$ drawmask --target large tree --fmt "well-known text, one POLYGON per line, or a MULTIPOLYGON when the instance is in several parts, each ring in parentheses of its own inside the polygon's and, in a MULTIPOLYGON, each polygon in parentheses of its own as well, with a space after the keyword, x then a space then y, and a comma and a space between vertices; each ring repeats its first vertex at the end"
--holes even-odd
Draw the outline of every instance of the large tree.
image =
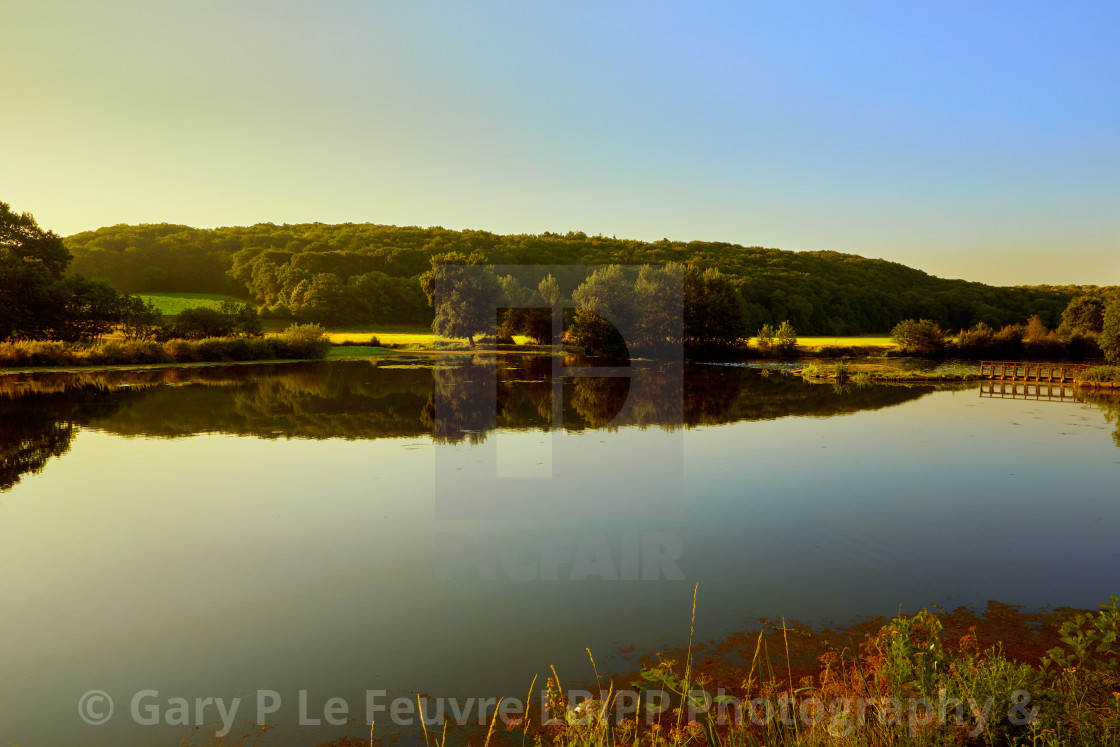
POLYGON ((466 256, 456 251, 431 257, 431 270, 421 275, 420 284, 434 311, 433 331, 445 337, 466 338, 473 349, 476 335, 494 334, 498 308, 502 294, 500 285, 492 266, 488 265, 483 255, 476 253, 466 256))
POLYGON ((732 347, 749 336, 744 303, 741 296, 729 277, 716 268, 703 269, 691 263, 684 271, 684 306, 683 333, 686 344, 692 347, 732 347))
POLYGON ((55 284, 62 279, 71 257, 61 238, 52 232, 41 229, 30 213, 15 214, 7 203, 0 202, 0 339, 15 337, 37 338, 56 321, 57 298, 54 289, 55 284))
POLYGON ((634 342, 633 333, 638 313, 634 296, 634 281, 619 265, 608 265, 593 272, 571 295, 576 308, 567 335, 567 340, 594 353, 622 359, 630 357, 627 340, 620 330, 625 330, 631 335, 630 342, 634 342))
POLYGON ((1120 364, 1120 294, 1115 294, 1109 301, 1104 311, 1103 318, 1103 327, 1099 339, 1099 344, 1109 363, 1120 364))
POLYGON ((1076 333, 1100 333, 1102 329, 1105 304, 1104 298, 1093 295, 1080 295, 1072 299, 1062 313, 1059 332, 1067 337, 1076 333))

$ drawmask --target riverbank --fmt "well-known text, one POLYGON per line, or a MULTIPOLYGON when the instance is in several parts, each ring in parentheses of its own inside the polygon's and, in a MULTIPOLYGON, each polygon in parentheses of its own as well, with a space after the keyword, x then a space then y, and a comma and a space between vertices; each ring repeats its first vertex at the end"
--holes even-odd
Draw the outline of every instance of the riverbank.
POLYGON ((960 368, 945 370, 908 370, 895 365, 879 363, 857 363, 846 361, 841 361, 831 364, 810 364, 790 372, 810 380, 827 381, 865 385, 877 383, 953 383, 977 381, 981 378, 978 372, 960 368))
POLYGON ((648 742, 662 747, 766 745, 874 746, 892 744, 927 746, 957 744, 1065 746, 1115 744, 1120 735, 1120 610, 1115 596, 1096 610, 1050 609, 1029 613, 1013 606, 990 601, 982 614, 966 608, 924 610, 890 619, 872 618, 847 627, 813 628, 786 621, 766 621, 756 630, 635 661, 636 673, 600 680, 592 657, 590 665, 596 679, 583 689, 599 692, 580 704, 565 696, 564 684, 548 677, 548 702, 541 707, 558 722, 547 729, 527 722, 516 725, 526 736, 557 747, 648 742), (634 705, 639 696, 649 709, 641 719, 634 705), (630 704, 629 720, 616 717, 624 701, 630 704))
POLYGON ((80 343, 49 340, 37 341, 0 342, 0 369, 50 368, 158 364, 219 363, 290 360, 318 360, 328 356, 331 346, 322 329, 316 325, 293 325, 282 333, 256 337, 211 337, 199 339, 173 339, 164 341, 108 339, 92 343, 80 343))

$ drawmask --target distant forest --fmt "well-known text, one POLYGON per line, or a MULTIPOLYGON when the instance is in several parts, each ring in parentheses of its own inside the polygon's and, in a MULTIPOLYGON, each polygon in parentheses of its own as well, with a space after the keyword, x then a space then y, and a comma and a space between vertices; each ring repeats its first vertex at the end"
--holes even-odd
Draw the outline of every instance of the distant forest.
MULTIPOLYGON (((888 332, 899 320, 923 318, 935 321, 948 330, 965 329, 981 321, 998 329, 1038 314, 1047 326, 1056 327, 1069 300, 1093 286, 1041 286, 995 287, 979 283, 938 278, 897 263, 828 251, 796 252, 715 242, 641 241, 583 234, 500 235, 482 231, 356 224, 315 224, 197 229, 179 225, 119 225, 66 237, 65 246, 74 254, 73 270, 131 293, 156 292, 223 293, 250 299, 271 315, 330 324, 429 324, 433 316, 418 282, 433 256, 450 252, 479 253, 496 265, 563 265, 693 263, 703 268, 714 267, 729 275, 744 300, 748 330, 789 320, 801 335, 840 335, 888 332)), ((556 274, 565 299, 587 277, 583 269, 574 266, 571 272, 556 274)))

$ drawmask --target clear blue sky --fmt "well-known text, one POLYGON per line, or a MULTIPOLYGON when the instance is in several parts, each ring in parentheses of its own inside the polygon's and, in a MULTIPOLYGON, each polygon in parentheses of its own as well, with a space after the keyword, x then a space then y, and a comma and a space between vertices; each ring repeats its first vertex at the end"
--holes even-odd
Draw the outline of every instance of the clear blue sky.
POLYGON ((0 105, 0 198, 62 235, 122 222, 175 222, 198 226, 317 221, 480 228, 505 233, 579 230, 623 237, 721 240, 789 249, 832 249, 902 262, 939 275, 998 283, 1120 283, 1120 3, 1112 2, 602 2, 284 2, 279 0, 199 2, 66 2, 6 0, 0 5, 0 59, 6 78, 0 105))

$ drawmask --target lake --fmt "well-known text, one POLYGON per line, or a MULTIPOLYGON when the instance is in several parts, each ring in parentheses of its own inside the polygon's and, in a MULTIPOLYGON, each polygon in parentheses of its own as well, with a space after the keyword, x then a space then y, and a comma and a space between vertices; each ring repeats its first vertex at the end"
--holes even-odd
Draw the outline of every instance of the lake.
POLYGON ((636 363, 625 369, 594 369, 546 357, 449 355, 314 363, 3 376, 0 380, 0 644, 3 655, 0 713, 4 741, 24 745, 212 743, 224 719, 216 705, 195 698, 241 699, 234 736, 267 716, 266 743, 315 745, 345 735, 369 737, 365 708, 420 693, 447 698, 524 697, 535 674, 539 692, 553 664, 564 681, 593 681, 588 647, 601 670, 627 668, 626 646, 647 653, 686 643, 697 582, 696 637, 721 639, 766 617, 817 623, 995 600, 1033 609, 1048 605, 1092 608, 1120 590, 1120 401, 1090 394, 1054 401, 983 397, 978 386, 833 386, 751 366, 636 363))

